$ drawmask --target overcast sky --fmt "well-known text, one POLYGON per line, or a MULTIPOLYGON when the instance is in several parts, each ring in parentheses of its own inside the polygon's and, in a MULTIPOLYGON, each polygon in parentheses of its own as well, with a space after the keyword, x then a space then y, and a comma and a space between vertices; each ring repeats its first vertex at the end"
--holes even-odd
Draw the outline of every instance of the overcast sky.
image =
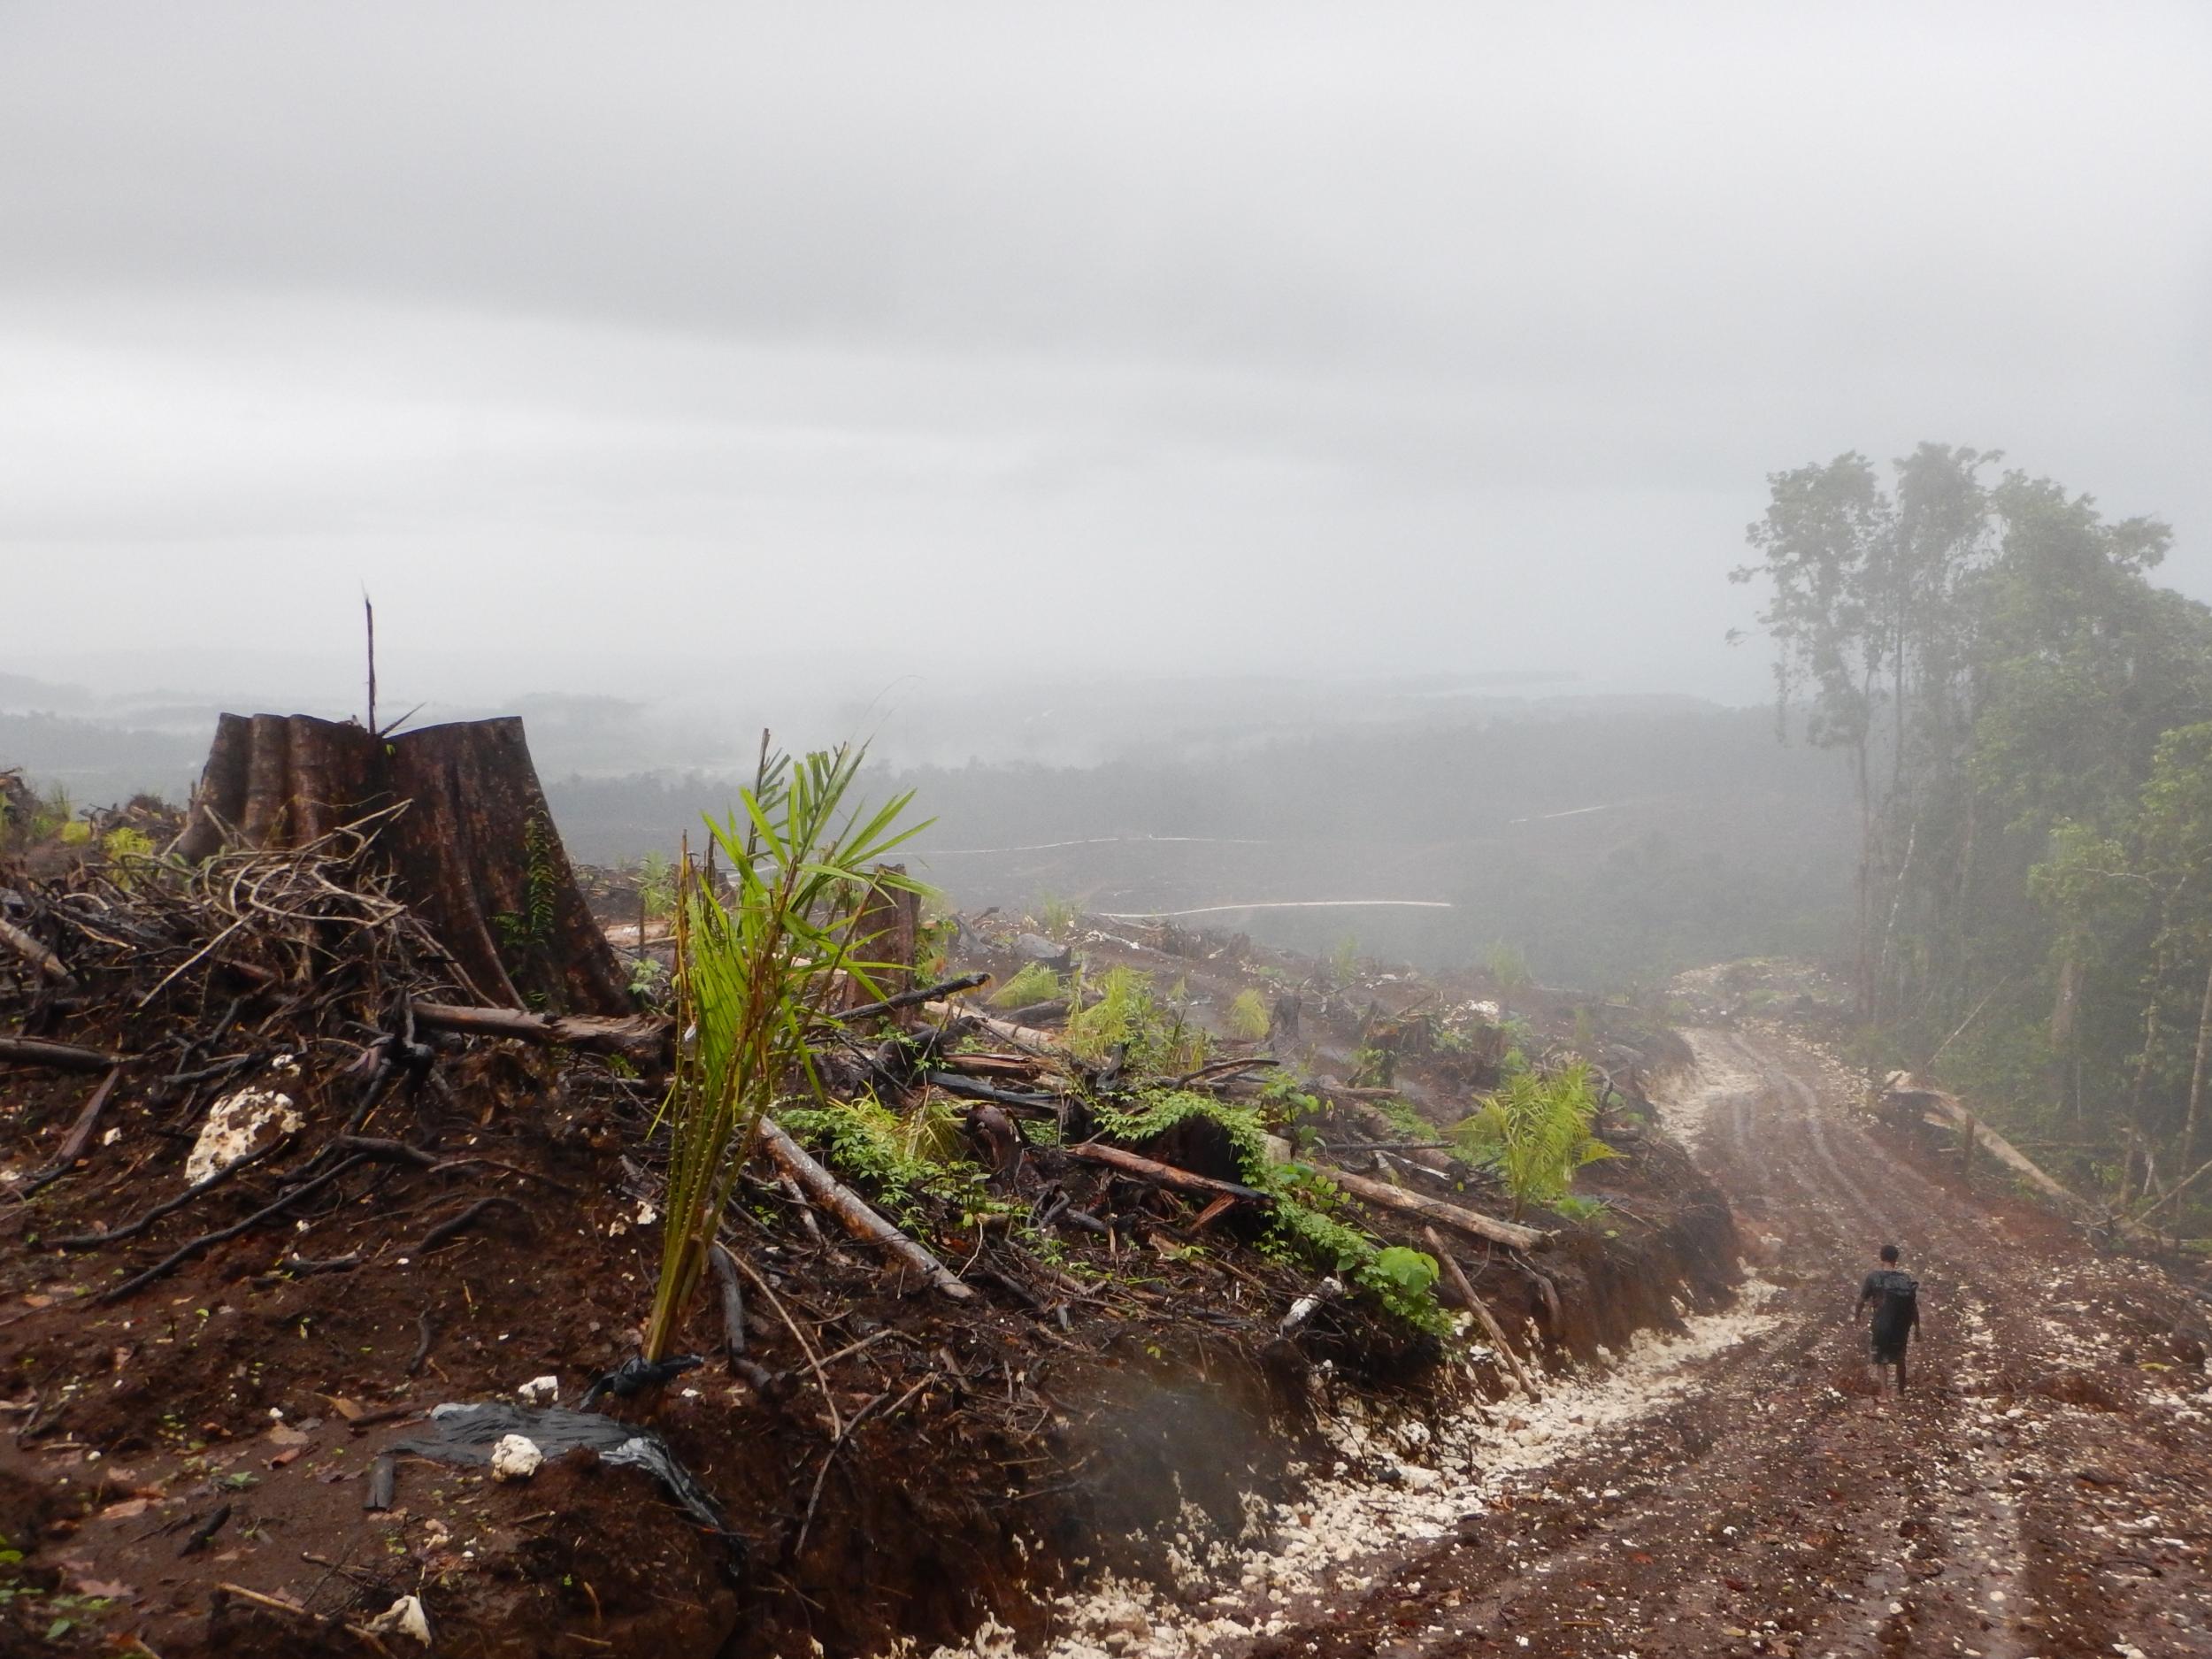
POLYGON ((1886 459, 1923 437, 1981 446, 2177 529, 2169 580, 2212 598, 2212 6, 2202 4, 1285 5, 851 5, 0 4, 0 667, 81 680, 297 674, 302 697, 354 677, 361 586, 375 592, 387 658, 425 695, 650 687, 817 645, 864 689, 906 670, 1009 672, 1031 660, 1194 672, 1582 670, 1591 686, 1761 696, 1764 656, 1721 642, 1748 602, 1724 583, 1771 470, 1856 447, 1886 459))

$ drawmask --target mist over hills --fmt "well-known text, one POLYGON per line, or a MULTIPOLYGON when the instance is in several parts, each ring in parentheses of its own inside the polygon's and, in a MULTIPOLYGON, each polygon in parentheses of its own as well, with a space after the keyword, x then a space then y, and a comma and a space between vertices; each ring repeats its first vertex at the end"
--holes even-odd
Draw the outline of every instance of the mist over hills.
MULTIPOLYGON (((1776 742, 1771 713, 1678 696, 1584 695, 1562 674, 1327 680, 1260 676, 1116 682, 1025 676, 900 687, 873 698, 826 696, 775 734, 786 745, 869 739, 873 793, 910 789, 932 826, 905 850, 910 864, 963 908, 1030 908, 1052 893, 1102 913, 1207 909, 1200 921, 1312 949, 1356 936, 1363 949, 1440 967, 1480 959, 1502 941, 1551 978, 1612 986, 1723 956, 1828 947, 1847 907, 1849 811, 1845 780, 1832 757, 1776 742), (1447 902, 1449 910, 1218 910, 1212 907, 1378 899, 1447 902)), ((620 864, 702 836, 702 815, 727 812, 759 742, 759 726, 683 699, 538 693, 497 703, 426 709, 416 722, 520 713, 565 843, 579 860, 620 864)), ((12 675, 0 678, 0 761, 92 805, 148 791, 181 800, 196 777, 219 710, 296 707, 288 700, 150 692, 111 695, 12 675)), ((304 711, 346 718, 357 710, 311 705, 304 711)))

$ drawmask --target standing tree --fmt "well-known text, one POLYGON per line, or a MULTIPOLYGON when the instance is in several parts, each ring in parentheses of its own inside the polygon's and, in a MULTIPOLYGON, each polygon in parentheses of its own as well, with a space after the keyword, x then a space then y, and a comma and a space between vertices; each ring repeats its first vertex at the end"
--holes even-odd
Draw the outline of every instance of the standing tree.
POLYGON ((1898 940, 1909 891, 1919 868, 1924 818, 1958 804, 1968 729, 1972 585, 1987 553, 1987 496, 1978 472, 1994 455, 1925 442, 1893 464, 1895 495, 1885 490, 1871 463, 1856 452, 1771 476, 1768 511, 1747 533, 1761 560, 1732 572, 1738 583, 1765 578, 1770 597, 1759 619, 1777 644, 1778 720, 1785 735, 1792 709, 1802 709, 1808 741, 1849 751, 1860 822, 1854 982, 1860 1017, 1871 1019, 1909 991, 1898 940), (1891 891, 1877 933, 1877 892, 1886 879, 1891 891))

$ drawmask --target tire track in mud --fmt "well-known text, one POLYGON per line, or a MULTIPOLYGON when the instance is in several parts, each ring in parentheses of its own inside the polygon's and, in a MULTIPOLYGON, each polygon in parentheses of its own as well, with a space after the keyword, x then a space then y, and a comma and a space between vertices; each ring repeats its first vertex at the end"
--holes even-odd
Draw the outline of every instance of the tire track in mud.
POLYGON ((1442 1659, 1493 1653, 1677 1659, 1744 1655, 1876 1659, 1926 1653, 1994 1659, 2212 1655, 2212 1519, 2118 1518, 2139 1500, 2084 1497, 2070 1463, 2092 1457, 2153 1473, 2178 1451, 2212 1472, 2212 1415, 2180 1404, 2154 1425, 2017 1391, 2023 1376, 2079 1367, 2101 1334, 2093 1317, 2070 1325, 2049 1310, 2142 1291, 2155 1302, 2154 1270, 2121 1267, 2017 1232, 1892 1156, 1851 1106, 1852 1081, 1813 1052, 1776 1034, 1694 1032, 1698 1071, 1677 1127, 1735 1202, 1771 1294, 1766 1311, 1682 1358, 1648 1353, 1552 1407, 1564 1420, 1553 1448, 1463 1481, 1440 1532, 1342 1560, 1307 1548, 1296 1511, 1277 1517, 1291 1548, 1247 1551, 1217 1579, 1212 1598, 1171 1608, 1125 1590, 1071 1607, 1056 1656, 1442 1659), (1870 1397, 1863 1327, 1848 1318, 1858 1279, 1883 1240, 1900 1241, 1925 1290, 1913 1391, 1901 1400, 1870 1397), (2133 1542, 2151 1523, 2193 1537, 2133 1542), (2112 1564, 2141 1559, 2141 1577, 2117 1578, 2112 1564))

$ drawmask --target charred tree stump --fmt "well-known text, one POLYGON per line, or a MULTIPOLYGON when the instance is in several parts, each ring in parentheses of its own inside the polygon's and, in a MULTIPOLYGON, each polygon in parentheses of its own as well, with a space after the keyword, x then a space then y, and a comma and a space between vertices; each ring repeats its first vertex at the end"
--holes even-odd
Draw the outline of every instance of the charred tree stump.
POLYGON ((563 1012, 621 1015, 633 1008, 621 970, 581 895, 548 809, 518 718, 448 724, 384 740, 358 725, 296 716, 224 714, 175 853, 188 860, 204 859, 232 840, 267 849, 303 846, 380 809, 405 807, 375 830, 375 847, 394 871, 396 895, 411 907, 449 956, 466 987, 487 1002, 563 1012))

